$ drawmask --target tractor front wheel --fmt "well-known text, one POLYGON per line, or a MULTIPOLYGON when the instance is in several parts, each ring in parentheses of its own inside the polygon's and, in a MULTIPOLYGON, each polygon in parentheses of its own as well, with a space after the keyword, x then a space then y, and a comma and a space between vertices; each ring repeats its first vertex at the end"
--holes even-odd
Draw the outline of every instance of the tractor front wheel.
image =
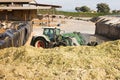
POLYGON ((34 42, 34 46, 38 48, 43 47, 41 48, 46 48, 46 41, 44 39, 40 38, 36 39, 34 42))

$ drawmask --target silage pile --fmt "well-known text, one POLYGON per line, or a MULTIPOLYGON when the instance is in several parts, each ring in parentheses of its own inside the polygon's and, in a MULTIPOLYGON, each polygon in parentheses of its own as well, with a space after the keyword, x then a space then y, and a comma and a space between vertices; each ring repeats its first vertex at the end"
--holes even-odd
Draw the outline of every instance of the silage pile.
POLYGON ((39 49, 32 47, 26 46, 18 48, 11 48, 5 49, 0 51, 0 79, 11 80, 120 80, 120 41, 116 41, 112 42, 108 42, 95 47, 82 46, 78 47, 62 47, 51 49, 45 49, 39 48, 39 49))

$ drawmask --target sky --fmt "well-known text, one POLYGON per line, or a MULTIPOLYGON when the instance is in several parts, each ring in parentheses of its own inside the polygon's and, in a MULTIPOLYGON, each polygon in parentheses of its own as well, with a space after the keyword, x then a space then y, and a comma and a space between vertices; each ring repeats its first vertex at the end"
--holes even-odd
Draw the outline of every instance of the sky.
POLYGON ((36 0, 36 2, 43 4, 48 4, 59 5, 63 7, 59 10, 70 11, 75 11, 75 7, 80 7, 85 5, 91 8, 92 10, 96 10, 96 5, 99 3, 107 3, 111 9, 112 10, 120 10, 120 0, 36 0))

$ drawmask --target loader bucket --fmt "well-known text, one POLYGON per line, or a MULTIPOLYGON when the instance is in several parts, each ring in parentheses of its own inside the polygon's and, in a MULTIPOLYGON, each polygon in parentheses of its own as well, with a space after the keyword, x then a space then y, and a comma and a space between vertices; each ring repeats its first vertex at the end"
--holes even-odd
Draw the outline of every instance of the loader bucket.
MULTIPOLYGON (((84 39, 79 32, 75 32, 71 33, 66 33, 61 36, 66 37, 68 37, 72 39, 74 39, 75 43, 79 45, 81 45, 85 44, 85 40, 84 39), (77 41, 75 41, 75 40, 76 40, 77 41)), ((73 41, 72 40, 72 42, 73 42, 73 41)))

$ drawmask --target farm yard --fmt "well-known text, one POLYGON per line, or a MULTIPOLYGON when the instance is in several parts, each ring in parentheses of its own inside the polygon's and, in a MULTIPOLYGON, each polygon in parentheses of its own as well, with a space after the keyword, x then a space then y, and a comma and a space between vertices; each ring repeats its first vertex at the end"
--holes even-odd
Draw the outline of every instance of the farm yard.
MULTIPOLYGON (((119 57, 120 49, 120 41, 118 40, 116 41, 112 41, 99 44, 101 45, 95 46, 91 46, 93 47, 87 46, 73 46, 63 47, 63 46, 50 49, 36 48, 28 45, 17 48, 13 47, 12 48, 8 48, 1 50, 0 51, 0 78, 2 79, 11 80, 15 79, 16 80, 22 79, 23 80, 29 79, 28 80, 36 79, 35 80, 39 79, 40 80, 64 80, 62 79, 69 80, 94 80, 92 79, 99 80, 119 80, 120 78, 120 55, 119 57)), ((71 32, 75 30, 75 28, 76 27, 77 28, 76 31, 80 31, 83 35, 87 39, 91 36, 89 35, 94 35, 95 31, 95 27, 93 22, 86 21, 66 20, 66 23, 62 24, 61 25, 60 27, 61 29, 66 31, 67 32, 71 32), (75 22, 76 23, 78 24, 75 27, 75 22), (85 29, 89 27, 89 29, 85 29)), ((37 33, 43 28, 39 27, 36 27, 33 29, 33 33, 37 33)), ((107 39, 103 37, 102 38, 98 40, 103 40, 103 42, 107 39)), ((99 36, 95 37, 98 38, 98 37, 99 36)))
MULTIPOLYGON (((107 9, 104 13, 99 10, 98 11, 90 10, 88 6, 83 6, 82 8, 87 8, 87 12, 80 12, 81 7, 77 7, 75 8, 77 12, 66 12, 57 10, 56 8, 62 8, 62 6, 58 5, 45 4, 41 4, 34 0, 0 0, 0 80, 120 80, 120 25, 120 21, 119 10, 113 10, 113 14, 110 10, 108 5, 103 3, 101 4, 107 6, 103 9, 107 9)), ((99 3, 96 8, 101 8, 99 3)))

